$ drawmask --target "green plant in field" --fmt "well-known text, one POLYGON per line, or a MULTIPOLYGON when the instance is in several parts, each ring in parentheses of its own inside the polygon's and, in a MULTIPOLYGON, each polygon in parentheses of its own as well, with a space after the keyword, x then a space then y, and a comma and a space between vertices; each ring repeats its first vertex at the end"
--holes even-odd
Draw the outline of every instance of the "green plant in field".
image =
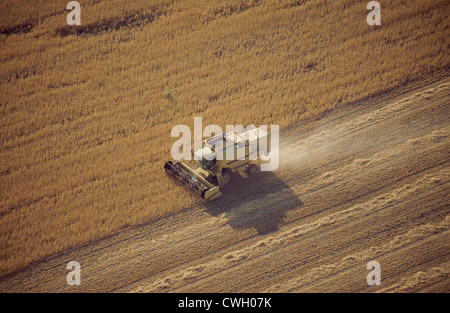
POLYGON ((164 94, 166 99, 172 99, 175 95, 175 94, 172 89, 167 86, 166 86, 164 90, 164 94))
POLYGON ((167 107, 163 106, 159 108, 161 109, 160 110, 163 112, 167 109, 165 108, 167 107))

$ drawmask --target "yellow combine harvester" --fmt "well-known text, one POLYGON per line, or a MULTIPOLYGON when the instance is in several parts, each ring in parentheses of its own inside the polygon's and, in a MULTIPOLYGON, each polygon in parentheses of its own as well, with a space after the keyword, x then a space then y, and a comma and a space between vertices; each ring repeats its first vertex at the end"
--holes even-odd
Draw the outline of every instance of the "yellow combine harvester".
POLYGON ((193 152, 194 159, 199 167, 195 170, 191 168, 186 164, 180 161, 169 161, 165 163, 164 170, 176 178, 189 187, 196 193, 206 200, 211 200, 217 198, 222 195, 220 189, 231 180, 231 174, 237 172, 245 172, 249 175, 257 173, 260 169, 260 165, 262 161, 258 153, 258 149, 263 150, 268 153, 270 151, 269 140, 267 132, 260 128, 255 128, 238 134, 236 131, 223 133, 209 138, 202 141, 202 149, 193 152), (264 149, 258 148, 260 144, 265 144, 264 149))

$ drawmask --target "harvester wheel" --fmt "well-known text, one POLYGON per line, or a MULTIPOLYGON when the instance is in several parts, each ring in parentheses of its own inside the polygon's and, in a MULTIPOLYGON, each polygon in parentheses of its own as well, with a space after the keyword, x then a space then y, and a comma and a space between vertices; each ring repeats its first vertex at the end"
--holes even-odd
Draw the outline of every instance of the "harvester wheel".
POLYGON ((257 165, 253 164, 249 165, 249 166, 247 170, 247 174, 249 175, 253 175, 255 174, 259 171, 259 167, 257 165))
POLYGON ((222 170, 223 183, 224 185, 226 184, 230 181, 231 177, 231 170, 227 168, 222 170))

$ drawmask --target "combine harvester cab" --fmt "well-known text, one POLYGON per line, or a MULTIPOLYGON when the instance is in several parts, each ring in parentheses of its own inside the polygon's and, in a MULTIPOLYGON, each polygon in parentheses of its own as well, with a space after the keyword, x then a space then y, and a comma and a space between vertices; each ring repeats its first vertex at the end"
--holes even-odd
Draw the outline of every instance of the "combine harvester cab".
POLYGON ((198 168, 194 170, 184 163, 180 161, 169 161, 164 164, 164 170, 180 181, 205 200, 212 200, 222 196, 221 188, 230 181, 231 174, 237 172, 245 172, 249 175, 252 175, 259 171, 261 161, 258 154, 258 146, 263 140, 266 145, 268 153, 270 150, 268 134, 262 128, 255 128, 238 134, 236 131, 224 133, 208 138, 202 142, 202 149, 193 152, 194 159, 197 161, 198 168))

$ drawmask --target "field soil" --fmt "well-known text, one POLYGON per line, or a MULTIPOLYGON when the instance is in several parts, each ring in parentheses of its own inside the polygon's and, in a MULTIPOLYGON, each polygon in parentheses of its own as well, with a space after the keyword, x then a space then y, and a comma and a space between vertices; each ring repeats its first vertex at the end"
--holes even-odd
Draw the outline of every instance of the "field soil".
MULTIPOLYGON (((235 175, 221 198, 207 203, 198 202, 187 208, 140 225, 136 225, 35 262, 0 279, 0 292, 313 292, 448 292, 450 288, 449 272, 450 176, 450 130, 449 115, 450 79, 445 75, 438 79, 414 82, 335 110, 322 117, 282 131, 280 139, 280 168, 274 172, 263 172, 251 177, 235 175), (67 263, 74 260, 81 264, 81 286, 70 286, 66 283, 67 263), (366 267, 370 261, 379 262, 381 270, 381 285, 368 286, 366 278, 370 271, 366 267)), ((184 187, 179 185, 174 188, 181 192, 184 187)))

